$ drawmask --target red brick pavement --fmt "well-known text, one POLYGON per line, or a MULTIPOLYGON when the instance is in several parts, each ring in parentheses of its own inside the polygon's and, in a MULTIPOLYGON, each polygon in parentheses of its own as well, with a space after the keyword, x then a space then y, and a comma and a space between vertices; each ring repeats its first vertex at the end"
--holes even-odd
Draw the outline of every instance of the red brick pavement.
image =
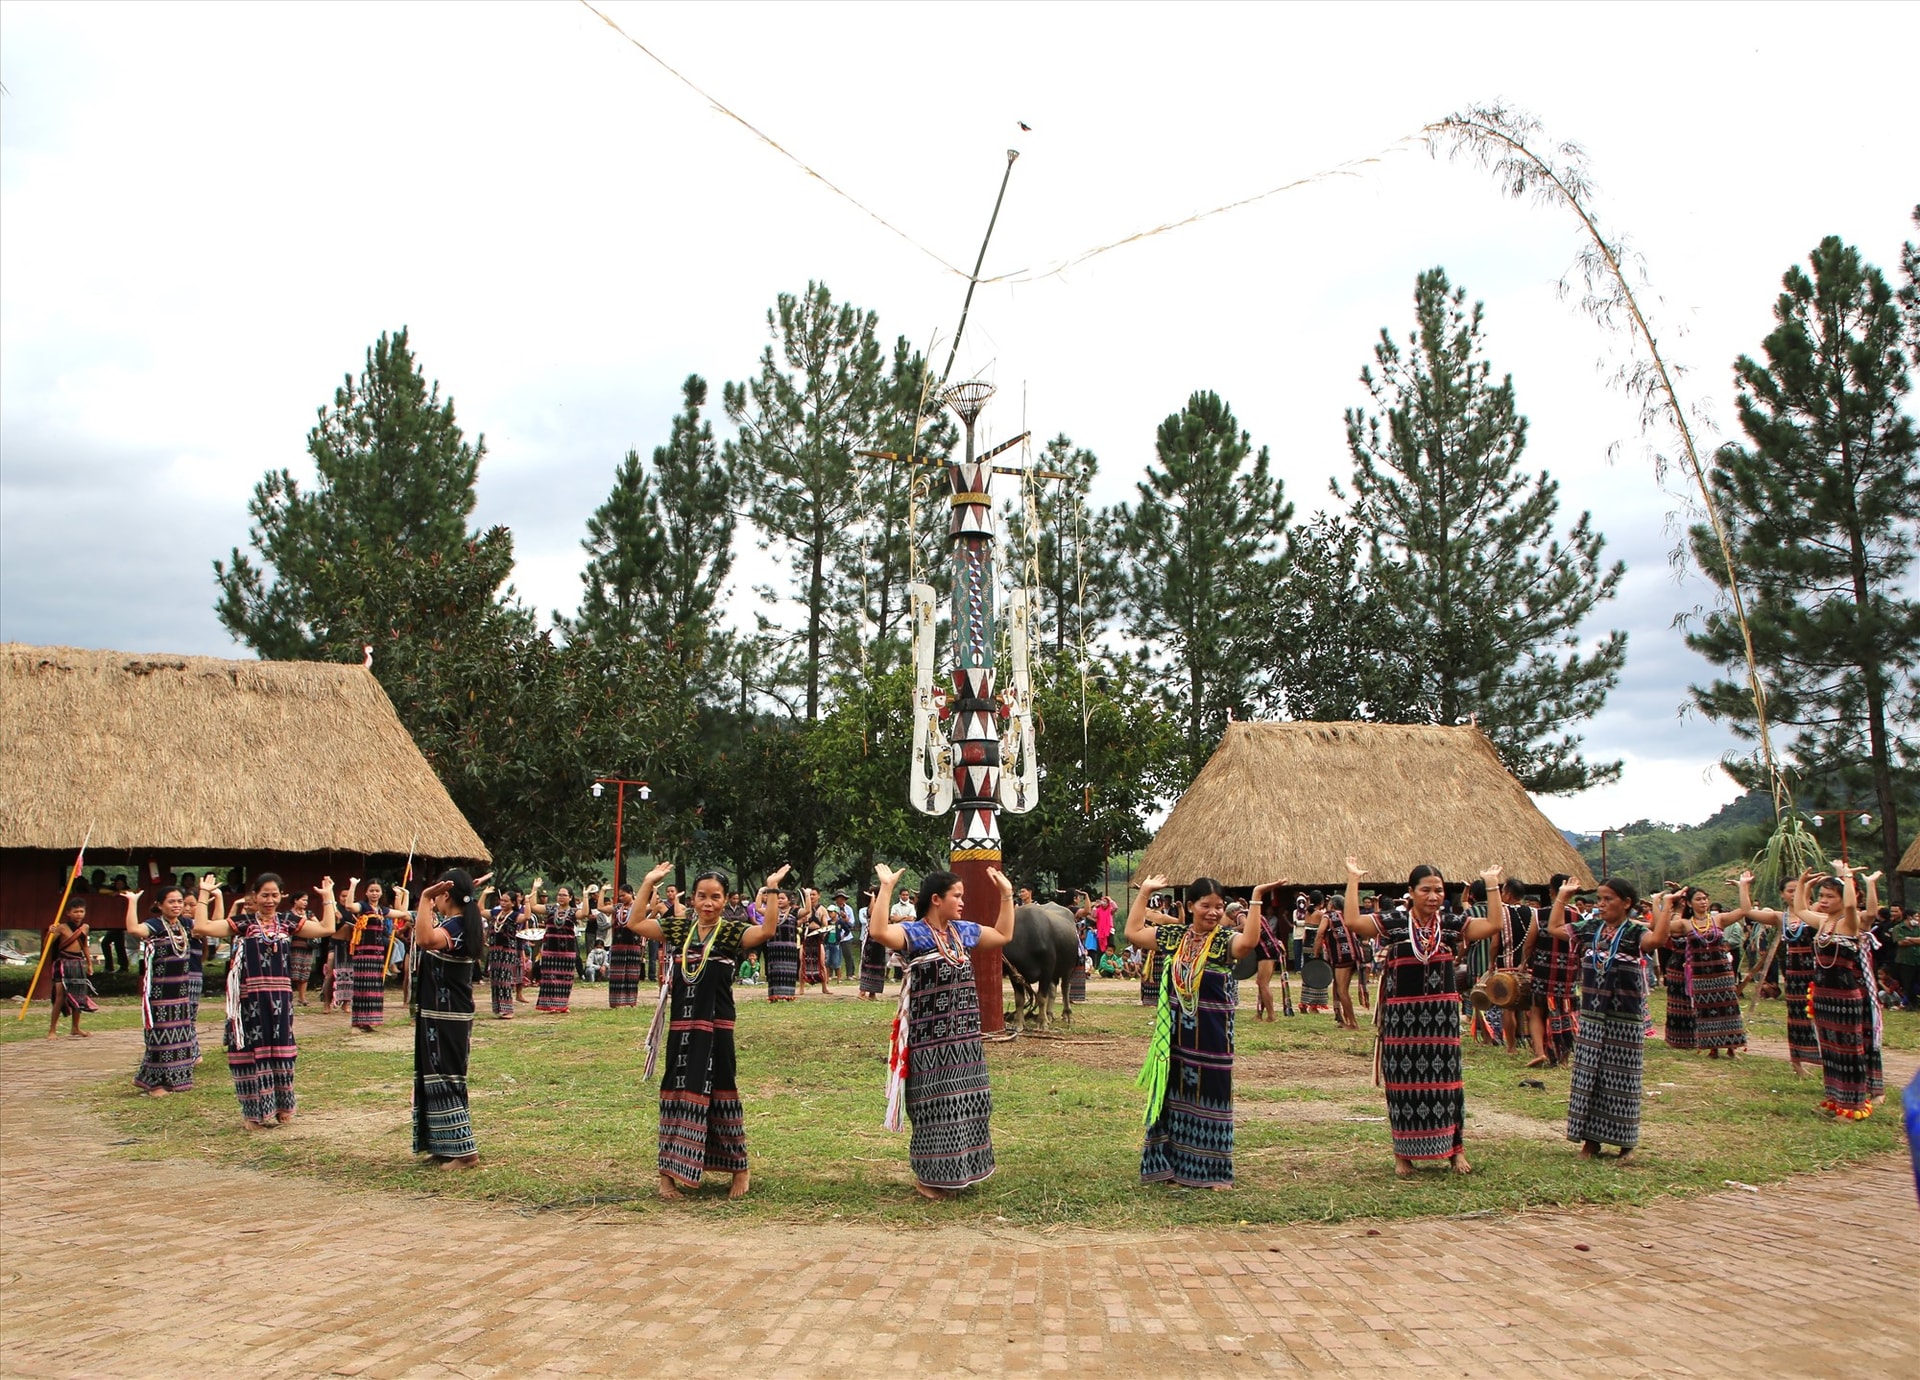
POLYGON ((134 1164, 113 1157, 111 1128, 64 1093, 80 1079, 123 1078, 136 1058, 133 1035, 114 1031, 84 1043, 31 1041, 0 1047, 0 1374, 30 1376, 356 1375, 361 1376, 1007 1374, 1409 1373, 1420 1367, 1471 1376, 1920 1376, 1914 1289, 1920 1220, 1905 1164, 1888 1157, 1859 1168, 1641 1210, 1542 1211, 1468 1220, 1153 1234, 646 1224, 615 1214, 530 1214, 187 1163, 134 1164))

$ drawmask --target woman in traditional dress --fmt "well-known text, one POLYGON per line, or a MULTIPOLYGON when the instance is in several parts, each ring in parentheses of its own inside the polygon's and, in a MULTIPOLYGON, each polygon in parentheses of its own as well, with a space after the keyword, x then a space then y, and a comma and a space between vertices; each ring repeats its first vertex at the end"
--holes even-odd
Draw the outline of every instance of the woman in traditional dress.
POLYGON ((740 1199, 750 1190, 750 1169, 736 1071, 734 978, 742 953, 764 945, 774 935, 779 912, 770 899, 789 868, 775 871, 760 894, 762 919, 756 924, 727 916, 728 879, 719 872, 704 872, 694 880, 691 915, 681 906, 676 914, 655 914, 654 889, 672 865, 662 861, 645 877, 625 925, 635 934, 662 944, 670 984, 647 1037, 646 1077, 652 1077, 665 1034, 665 1065, 660 1085, 658 1147, 659 1194, 667 1199, 681 1198, 683 1189, 698 1189, 706 1171, 730 1175, 729 1198, 740 1199))
MULTIPOLYGON (((1533 996, 1529 1022, 1534 1054, 1527 1067, 1560 1066, 1573 1051, 1576 1036, 1580 964, 1571 935, 1556 937, 1550 932, 1548 918, 1535 910, 1526 938, 1523 956, 1533 978, 1533 996)), ((1557 895, 1566 874, 1556 874, 1549 880, 1549 893, 1557 895)))
POLYGON ((879 913, 873 907, 874 896, 869 894, 860 916, 862 928, 858 989, 861 1000, 874 1001, 884 994, 887 968, 887 951, 874 934, 874 916, 879 913))
POLYGON ((1576 925, 1568 923, 1567 906, 1579 884, 1569 877, 1557 890, 1548 920, 1552 936, 1573 941, 1581 957, 1582 1001, 1571 1074, 1567 1139, 1580 1145, 1580 1158, 1594 1159, 1608 1143, 1619 1147, 1621 1163, 1629 1160, 1639 1140, 1646 1027, 1646 988, 1639 960, 1667 943, 1675 895, 1660 893, 1653 897, 1651 926, 1629 917, 1639 897, 1635 886, 1614 877, 1601 882, 1595 916, 1576 925))
POLYGON ((569 887, 559 886, 551 904, 539 902, 540 880, 536 878, 530 895, 529 910, 533 915, 544 917, 545 931, 536 964, 538 987, 536 1011, 570 1015, 570 1000, 579 962, 578 943, 578 924, 595 889, 590 886, 577 905, 569 887))
POLYGON ((762 891, 753 909, 759 913, 759 924, 773 930, 773 937, 764 942, 768 1002, 796 1001, 802 969, 798 922, 790 911, 790 899, 786 892, 777 888, 762 891))
MULTIPOLYGON (((370 879, 365 886, 363 902, 350 902, 343 910, 353 917, 350 942, 351 966, 351 1028, 368 1034, 384 1022, 384 992, 386 968, 396 921, 395 911, 386 904, 386 892, 380 881, 370 879)), ((404 917, 407 905, 404 889, 396 889, 395 901, 404 917)), ((358 892, 358 879, 350 879, 349 896, 358 892)))
POLYGON ((1499 932, 1505 913, 1498 889, 1500 867, 1484 871, 1490 915, 1474 918, 1447 910, 1445 880, 1437 868, 1420 864, 1409 875, 1407 908, 1372 917, 1360 910, 1359 881, 1365 874, 1355 858, 1349 856, 1345 911, 1348 926, 1358 938, 1380 937, 1387 947, 1377 1018, 1381 1065, 1397 1175, 1410 1178, 1417 1162, 1447 1159, 1456 1173, 1472 1172, 1464 1151, 1464 1098, 1460 1038, 1460 1001, 1455 970, 1469 944, 1499 932))
POLYGON ((1161 955, 1163 973, 1149 1055, 1137 1082, 1149 1089, 1140 1172, 1141 1183, 1165 1182, 1218 1190, 1232 1189, 1234 1018, 1238 997, 1234 963, 1258 950, 1266 892, 1287 884, 1283 881, 1257 887, 1237 927, 1221 923, 1227 906, 1221 884, 1207 877, 1196 880, 1186 890, 1186 924, 1150 924, 1144 897, 1168 879, 1158 875, 1144 878, 1125 925, 1128 942, 1161 955))
POLYGON ((1876 1003, 1851 870, 1843 860, 1834 862, 1834 875, 1802 874, 1799 895, 1814 897, 1812 915, 1802 916, 1815 924, 1810 1002, 1821 1054, 1825 1095, 1819 1109, 1840 1119, 1857 1120, 1869 1117, 1875 1097, 1884 1091, 1884 1079, 1876 1080, 1876 1003))
POLYGON ((1705 1048, 1716 1059, 1724 1048, 1731 1059, 1747 1042, 1740 1008, 1733 957, 1723 926, 1738 916, 1717 914, 1705 889, 1686 887, 1680 915, 1671 923, 1669 950, 1680 958, 1682 982, 1692 1017, 1693 1049, 1705 1048))
POLYGON ((1327 911, 1319 926, 1313 954, 1331 963, 1334 971, 1333 985, 1330 991, 1332 1007, 1337 1027, 1358 1030, 1353 1006, 1352 987, 1355 971, 1359 961, 1358 948, 1354 935, 1338 911, 1327 911))
POLYGON ((144 1054, 133 1080, 135 1087, 153 1097, 191 1090, 200 1053, 197 1031, 197 996, 192 978, 201 969, 200 935, 211 932, 209 918, 222 918, 223 906, 210 876, 190 910, 181 887, 170 885, 161 889, 152 918, 141 921, 138 908, 139 891, 128 895, 125 928, 144 946, 143 1028, 144 1054), (217 906, 212 917, 207 914, 206 902, 211 898, 217 906))
POLYGON ((488 933, 487 966, 492 1012, 496 1019, 513 1019, 517 988, 524 976, 518 932, 524 918, 514 893, 499 895, 488 933))
POLYGON ((1301 963, 1302 981, 1300 1009, 1303 1013, 1327 1012, 1330 1008, 1331 996, 1331 984, 1309 986, 1306 977, 1307 960, 1318 957, 1319 937, 1327 922, 1328 913, 1323 894, 1315 891, 1307 897, 1308 909, 1300 926, 1302 959, 1301 963))
POLYGON ((827 980, 826 948, 836 941, 833 917, 820 901, 818 891, 809 888, 804 891, 804 904, 799 922, 802 956, 802 987, 811 987, 817 982, 823 995, 832 995, 827 980))
POLYGON ((422 956, 418 979, 418 1011, 414 1033, 415 1069, 412 1114, 412 1150, 444 1169, 478 1167, 479 1157, 471 1120, 467 1078, 475 1008, 472 987, 487 945, 486 922, 478 906, 475 883, 464 870, 454 869, 423 891, 414 919, 412 941, 422 956))
MULTIPOLYGON (((903 1130, 902 1112, 912 1125, 910 1161, 918 1193, 938 1200, 990 1177, 995 1167, 990 1133, 991 1089, 980 1033, 978 998, 971 958, 974 948, 1002 949, 1013 934, 1015 912, 1012 884, 997 868, 987 872, 1000 894, 996 924, 991 930, 963 919, 964 883, 951 872, 937 871, 925 875, 917 894, 915 918, 897 924, 890 919, 879 930, 880 943, 906 958, 907 970, 890 1045, 886 1127, 903 1130)), ((903 874, 882 864, 876 869, 880 887, 871 913, 886 916, 893 889, 903 874)))
MULTIPOLYGON (((1274 1021, 1277 1015, 1271 984, 1276 965, 1280 968, 1284 988, 1289 982, 1286 973, 1286 956, 1293 926, 1290 913, 1271 895, 1259 909, 1261 924, 1261 937, 1256 968, 1257 1020, 1274 1021)), ((1290 997, 1287 1003, 1288 1015, 1293 1014, 1290 997)))
POLYGON ((607 982, 608 1005, 610 1009, 637 1007, 645 966, 644 939, 628 925, 635 913, 635 898, 631 888, 621 888, 617 904, 610 907, 612 930, 607 982))
POLYGON ((293 1119, 296 1105, 294 1079, 297 1050, 293 1026, 292 988, 288 974, 292 938, 328 938, 334 933, 338 914, 330 877, 321 882, 321 919, 301 921, 281 909, 285 898, 278 875, 268 871, 254 880, 254 889, 225 920, 208 920, 204 931, 212 939, 233 939, 227 979, 225 1045, 244 1124, 251 1130, 267 1129, 293 1119))
POLYGON ((47 940, 50 951, 52 1012, 47 1038, 55 1039, 60 1018, 70 1017, 70 1038, 89 1038, 91 1033, 81 1029, 81 1015, 99 1011, 90 977, 91 960, 88 942, 89 927, 86 921, 87 903, 83 897, 70 898, 65 915, 52 926, 47 940))
MULTIPOLYGON (((342 924, 328 943, 322 946, 328 958, 328 976, 326 990, 326 1011, 351 1011, 356 986, 353 970, 354 931, 350 925, 342 924)), ((350 879, 349 883, 339 889, 335 897, 337 914, 343 917, 355 911, 358 879, 350 879)))
POLYGON ((1695 1030, 1695 1015, 1687 981, 1685 944, 1670 940, 1668 947, 1658 955, 1666 996, 1666 1009, 1664 1025, 1664 1040, 1669 1049, 1689 1051, 1699 1048, 1695 1030))
POLYGON ((1737 880, 1740 904, 1739 915, 1749 923, 1781 929, 1780 944, 1784 951, 1781 967, 1783 993, 1786 1005, 1787 1039, 1791 1064, 1796 1075, 1804 1074, 1806 1065, 1821 1065, 1820 1045, 1810 1006, 1809 993, 1814 971, 1814 944, 1819 924, 1803 915, 1799 882, 1789 882, 1785 893, 1786 911, 1772 910, 1755 906, 1750 898, 1754 873, 1743 871, 1737 880))

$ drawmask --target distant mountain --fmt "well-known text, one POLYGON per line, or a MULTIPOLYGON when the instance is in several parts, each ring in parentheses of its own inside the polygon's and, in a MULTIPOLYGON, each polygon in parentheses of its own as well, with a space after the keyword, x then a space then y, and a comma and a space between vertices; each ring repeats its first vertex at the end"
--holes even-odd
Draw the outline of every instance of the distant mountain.
MULTIPOLYGON (((1669 881, 1682 881, 1705 874, 1720 874, 1751 859, 1764 845, 1774 823, 1772 801, 1764 792, 1748 792, 1699 825, 1675 825, 1649 820, 1638 821, 1617 832, 1609 831, 1605 849, 1606 871, 1628 879, 1645 891, 1669 881)), ((1599 836, 1562 832, 1597 875, 1602 871, 1603 850, 1599 836)))

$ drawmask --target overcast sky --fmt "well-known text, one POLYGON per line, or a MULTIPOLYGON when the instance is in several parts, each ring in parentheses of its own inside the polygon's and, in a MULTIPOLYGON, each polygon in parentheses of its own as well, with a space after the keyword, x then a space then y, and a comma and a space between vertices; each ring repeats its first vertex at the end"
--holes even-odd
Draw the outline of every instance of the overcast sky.
MULTIPOLYGON (((519 592, 544 612, 577 604, 583 526, 625 449, 662 444, 688 372, 719 382, 752 372, 774 296, 818 279, 919 344, 952 336, 965 283, 722 116, 577 5, 39 5, 8 0, 0 25, 0 637, 38 643, 242 656, 214 618, 211 561, 244 541, 250 488, 270 466, 306 472, 305 431, 380 331, 404 325, 470 434, 486 434, 477 518, 515 529, 519 592)), ((667 62, 944 260, 970 267, 1009 147, 1021 149, 985 274, 1012 273, 1374 153, 1465 104, 1504 98, 1588 149, 1603 222, 1645 253, 1666 345, 1726 437, 1734 357, 1760 349, 1782 272, 1831 232, 1892 272, 1919 192, 1909 91, 1869 56, 1914 52, 1920 9, 1910 6, 614 5, 608 12, 667 62)), ((1220 391, 1275 462, 1302 517, 1329 503, 1328 479, 1350 474, 1341 421, 1380 328, 1409 331, 1414 275, 1438 264, 1486 306, 1488 353, 1531 421, 1527 462, 1560 480, 1564 523, 1586 508, 1630 574, 1592 629, 1630 632, 1624 681, 1586 732, 1590 754, 1627 761, 1619 785, 1541 803, 1557 824, 1587 830, 1644 817, 1695 822, 1736 793, 1714 764, 1732 738, 1680 709, 1707 670, 1669 625, 1709 593, 1668 567, 1675 500, 1657 485, 1630 403, 1605 384, 1622 351, 1555 294, 1580 242, 1566 213, 1503 200, 1484 175, 1408 147, 1373 165, 1123 248, 1048 279, 980 288, 955 376, 977 371, 1000 385, 984 434, 1066 433, 1101 456, 1103 502, 1126 497, 1151 457, 1154 426, 1197 388, 1220 391)), ((747 557, 736 613, 764 569, 747 557)))

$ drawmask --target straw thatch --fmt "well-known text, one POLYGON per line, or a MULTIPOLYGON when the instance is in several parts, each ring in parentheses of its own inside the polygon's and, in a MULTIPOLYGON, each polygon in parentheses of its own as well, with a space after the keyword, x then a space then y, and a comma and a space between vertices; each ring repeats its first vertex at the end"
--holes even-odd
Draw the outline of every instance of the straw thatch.
POLYGON ((1138 875, 1163 874, 1176 884, 1209 875, 1234 888, 1282 879, 1313 887, 1345 886, 1345 856, 1357 857, 1370 884, 1401 884, 1419 863, 1438 865, 1449 880, 1471 880, 1495 862, 1530 886, 1543 887, 1552 873, 1567 873, 1588 887, 1596 883, 1582 859, 1502 765, 1487 738, 1475 728, 1368 724, 1353 722, 1235 722, 1142 856, 1138 875))
POLYGON ((488 861, 488 851, 438 780, 370 671, 356 665, 251 661, 39 647, 0 643, 0 720, 0 848, 74 850, 91 825, 93 849, 404 855, 415 838, 422 858, 488 861))
POLYGON ((1897 869, 1902 874, 1920 876, 1920 836, 1916 836, 1915 840, 1909 847, 1901 859, 1897 869))

